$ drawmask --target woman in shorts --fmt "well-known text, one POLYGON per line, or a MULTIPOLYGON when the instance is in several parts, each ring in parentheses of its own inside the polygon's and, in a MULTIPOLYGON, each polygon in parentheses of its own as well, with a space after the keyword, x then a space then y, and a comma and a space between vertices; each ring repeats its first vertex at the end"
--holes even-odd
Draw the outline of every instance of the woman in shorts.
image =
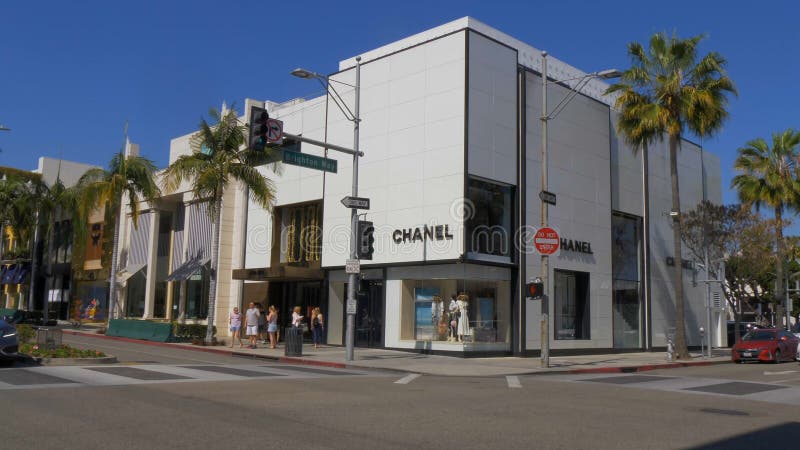
POLYGON ((242 315, 239 311, 238 307, 234 307, 232 312, 229 317, 229 323, 231 335, 231 348, 235 347, 234 346, 234 340, 238 338, 241 349, 243 346, 241 336, 242 315))

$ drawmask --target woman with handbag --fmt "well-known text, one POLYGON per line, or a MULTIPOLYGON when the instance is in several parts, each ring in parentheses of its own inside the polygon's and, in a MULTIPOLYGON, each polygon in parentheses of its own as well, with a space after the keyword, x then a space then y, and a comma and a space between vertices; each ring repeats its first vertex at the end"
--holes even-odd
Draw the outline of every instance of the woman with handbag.
POLYGON ((312 336, 315 349, 320 347, 318 346, 322 344, 324 332, 324 320, 323 316, 319 307, 315 307, 312 311, 311 319, 312 329, 312 336))

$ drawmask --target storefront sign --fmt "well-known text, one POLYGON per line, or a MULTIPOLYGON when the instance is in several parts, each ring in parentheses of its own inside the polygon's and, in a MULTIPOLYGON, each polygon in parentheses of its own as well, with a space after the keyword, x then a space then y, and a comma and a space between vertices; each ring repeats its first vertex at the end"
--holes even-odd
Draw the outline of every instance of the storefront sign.
POLYGON ((593 254, 591 247, 591 243, 589 242, 573 240, 572 239, 560 238, 560 246, 561 250, 566 251, 571 251, 588 254, 593 254))
POLYGON ((397 244, 409 242, 436 240, 452 240, 453 236, 449 230, 449 225, 435 225, 427 226, 424 227, 397 229, 392 233, 392 239, 397 244))

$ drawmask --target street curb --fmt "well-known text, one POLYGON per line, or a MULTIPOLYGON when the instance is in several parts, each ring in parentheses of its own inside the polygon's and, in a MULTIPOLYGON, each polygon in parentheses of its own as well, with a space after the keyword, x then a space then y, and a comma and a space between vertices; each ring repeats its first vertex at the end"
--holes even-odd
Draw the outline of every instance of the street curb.
POLYGON ((562 374, 593 374, 616 373, 632 373, 650 371, 654 370, 669 369, 697 366, 706 366, 732 363, 728 360, 720 361, 707 361, 685 362, 657 364, 649 364, 633 366, 607 367, 580 369, 574 369, 562 371, 546 372, 536 372, 535 374, 561 373, 562 374))
POLYGON ((208 347, 180 346, 170 343, 142 340, 137 339, 80 332, 72 330, 61 330, 64 334, 89 337, 103 339, 146 345, 202 352, 241 357, 247 357, 271 360, 291 364, 317 366, 343 369, 349 367, 342 363, 322 361, 316 361, 294 357, 290 357, 275 355, 265 355, 225 350, 218 348, 208 347))

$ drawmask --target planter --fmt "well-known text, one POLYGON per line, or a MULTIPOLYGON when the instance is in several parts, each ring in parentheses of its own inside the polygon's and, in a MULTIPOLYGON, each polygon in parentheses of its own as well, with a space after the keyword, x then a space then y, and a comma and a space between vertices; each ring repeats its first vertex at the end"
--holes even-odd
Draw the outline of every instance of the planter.
POLYGON ((73 366, 88 365, 111 364, 118 362, 116 356, 104 356, 106 357, 88 358, 51 358, 33 357, 32 360, 41 365, 54 366, 73 366))

